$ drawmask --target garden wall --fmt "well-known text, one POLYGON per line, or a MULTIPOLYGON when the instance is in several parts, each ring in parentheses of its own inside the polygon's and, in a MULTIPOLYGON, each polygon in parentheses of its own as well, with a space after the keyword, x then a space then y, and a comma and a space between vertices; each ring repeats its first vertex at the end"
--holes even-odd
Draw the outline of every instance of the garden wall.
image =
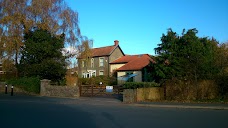
POLYGON ((50 85, 50 80, 48 80, 44 79, 46 80, 41 80, 40 93, 41 96, 47 96, 62 97, 79 97, 80 95, 79 87, 77 86, 56 86, 50 85))
POLYGON ((151 87, 149 88, 145 88, 129 89, 124 89, 123 94, 123 102, 127 103, 131 103, 145 101, 159 101, 164 99, 164 89, 161 87, 151 87))

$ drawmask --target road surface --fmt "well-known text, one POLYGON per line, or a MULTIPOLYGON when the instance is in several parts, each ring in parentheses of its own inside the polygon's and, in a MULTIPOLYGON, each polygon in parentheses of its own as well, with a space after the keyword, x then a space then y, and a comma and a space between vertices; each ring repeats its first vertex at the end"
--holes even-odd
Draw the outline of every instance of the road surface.
POLYGON ((136 106, 128 104, 124 104, 118 100, 114 100, 102 98, 80 98, 76 99, 64 98, 51 98, 45 97, 23 96, 8 96, 0 95, 0 127, 3 128, 228 128, 228 110, 204 109, 169 108, 149 107, 136 106))

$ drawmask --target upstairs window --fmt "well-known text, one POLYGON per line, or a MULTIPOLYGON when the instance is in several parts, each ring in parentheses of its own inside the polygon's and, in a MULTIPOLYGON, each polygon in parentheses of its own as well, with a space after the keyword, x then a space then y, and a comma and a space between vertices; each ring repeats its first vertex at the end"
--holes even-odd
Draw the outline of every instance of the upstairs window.
POLYGON ((91 58, 91 68, 94 68, 94 58, 91 58))
POLYGON ((82 67, 85 67, 85 62, 86 61, 82 60, 82 67))
POLYGON ((104 66, 104 58, 99 58, 99 66, 102 67, 104 66))

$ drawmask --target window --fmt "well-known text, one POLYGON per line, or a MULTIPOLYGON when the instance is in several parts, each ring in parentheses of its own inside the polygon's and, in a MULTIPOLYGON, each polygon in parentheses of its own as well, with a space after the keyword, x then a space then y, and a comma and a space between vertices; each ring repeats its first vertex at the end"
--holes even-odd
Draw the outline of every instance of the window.
POLYGON ((94 60, 95 59, 91 58, 91 66, 93 69, 94 65, 94 60))
POLYGON ((96 73, 95 70, 92 74, 92 77, 96 77, 96 73))
POLYGON ((86 78, 86 73, 84 71, 82 74, 83 79, 84 78, 86 78))
POLYGON ((89 78, 97 76, 96 75, 96 70, 88 70, 87 72, 83 72, 82 75, 83 78, 89 78))
POLYGON ((82 61, 82 67, 85 67, 85 61, 82 61))
MULTIPOLYGON (((134 78, 132 77, 131 77, 126 81, 129 82, 134 82, 134 78)), ((132 72, 127 72, 126 76, 127 75, 128 76, 134 73, 132 72)))
POLYGON ((104 75, 104 71, 102 70, 100 70, 99 73, 100 77, 102 75, 104 75))
POLYGON ((104 66, 104 58, 99 58, 99 66, 102 67, 104 66))

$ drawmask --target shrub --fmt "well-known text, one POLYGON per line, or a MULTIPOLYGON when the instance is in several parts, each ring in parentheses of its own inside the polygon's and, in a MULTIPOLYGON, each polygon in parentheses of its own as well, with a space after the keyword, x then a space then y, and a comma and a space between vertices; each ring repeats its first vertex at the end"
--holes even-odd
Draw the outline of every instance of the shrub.
POLYGON ((101 81, 102 83, 102 85, 116 85, 117 83, 116 78, 115 77, 101 76, 96 76, 98 77, 86 78, 79 78, 79 83, 81 83, 83 85, 99 85, 101 81))
POLYGON ((124 89, 129 89, 144 88, 155 87, 159 87, 160 85, 160 84, 153 82, 127 82, 123 84, 124 89))
POLYGON ((37 93, 41 92, 40 91, 40 79, 37 77, 21 77, 23 78, 16 79, 12 79, 7 81, 7 84, 15 85, 14 86, 22 89, 28 92, 37 93))
POLYGON ((223 99, 225 99, 223 98, 228 99, 228 75, 223 75, 225 76, 220 76, 216 79, 216 83, 218 84, 219 93, 221 98, 223 99))

